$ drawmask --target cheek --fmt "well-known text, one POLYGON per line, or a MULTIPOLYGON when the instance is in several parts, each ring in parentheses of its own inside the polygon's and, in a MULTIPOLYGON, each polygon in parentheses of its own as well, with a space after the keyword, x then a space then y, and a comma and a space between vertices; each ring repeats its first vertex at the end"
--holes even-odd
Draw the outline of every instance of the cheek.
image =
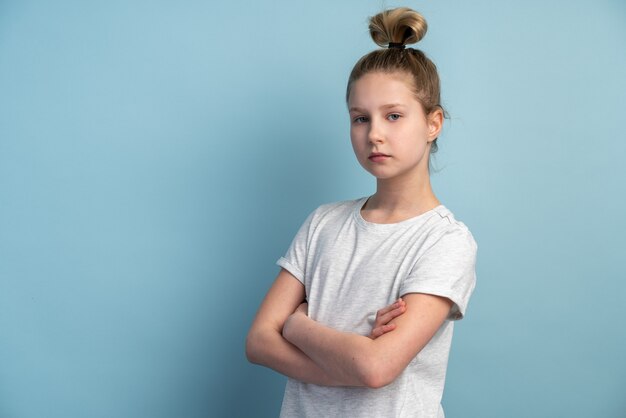
POLYGON ((359 149, 362 145, 362 141, 359 140, 360 137, 358 133, 358 130, 354 128, 351 128, 350 133, 350 138, 352 146, 355 151, 359 149))
POLYGON ((358 141, 356 141, 352 140, 351 143, 353 151, 357 158, 359 160, 362 153, 362 150, 358 141))
POLYGON ((358 139, 358 137, 351 135, 351 143, 354 154, 357 160, 361 165, 365 164, 367 156, 366 155, 366 144, 362 141, 358 139))
POLYGON ((428 142, 428 129, 425 127, 418 127, 420 128, 410 130, 406 132, 407 137, 414 138, 414 142, 418 147, 422 148, 426 146, 428 142))

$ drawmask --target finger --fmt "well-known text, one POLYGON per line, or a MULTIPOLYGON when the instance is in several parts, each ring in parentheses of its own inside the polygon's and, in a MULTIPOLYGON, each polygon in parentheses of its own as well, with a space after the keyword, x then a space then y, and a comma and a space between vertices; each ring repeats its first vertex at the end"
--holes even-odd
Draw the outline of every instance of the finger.
POLYGON ((384 326, 380 326, 372 330, 370 337, 370 338, 375 339, 379 337, 385 333, 384 326))
POLYGON ((377 312, 377 316, 381 316, 399 307, 404 305, 405 303, 401 298, 396 301, 390 305, 386 307, 381 309, 377 312))
POLYGON ((383 323, 387 322, 392 318, 402 313, 406 309, 406 305, 404 301, 399 301, 387 307, 390 309, 386 308, 380 311, 380 313, 377 318, 378 319, 387 318, 383 323))
POLYGON ((398 307, 377 318, 375 323, 375 327, 383 325, 388 323, 395 318, 401 315, 406 311, 406 305, 402 305, 398 307))
POLYGON ((394 324, 387 324, 373 329, 370 335, 370 338, 375 339, 395 329, 396 325, 394 324))

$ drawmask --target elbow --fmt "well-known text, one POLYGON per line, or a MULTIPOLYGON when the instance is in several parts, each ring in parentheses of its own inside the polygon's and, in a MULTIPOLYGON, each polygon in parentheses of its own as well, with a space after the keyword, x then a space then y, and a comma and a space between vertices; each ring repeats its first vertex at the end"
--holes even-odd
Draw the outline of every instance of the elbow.
POLYGON ((266 365, 275 357, 274 350, 273 350, 276 346, 277 338, 282 338, 278 332, 274 328, 266 326, 257 326, 253 325, 246 338, 245 351, 247 360, 253 364, 266 365))
POLYGON ((399 373, 394 373, 392 367, 381 359, 376 358, 364 359, 360 369, 360 380, 365 387, 372 389, 378 389, 388 385, 395 380, 399 373))
POLYGON ((391 383, 394 379, 389 378, 383 374, 379 373, 373 373, 363 377, 363 383, 367 388, 374 389, 379 389, 391 383))
POLYGON ((259 339, 258 334, 251 329, 247 336, 246 340, 245 351, 247 360, 251 363, 256 364, 260 364, 261 360, 261 355, 260 350, 261 344, 259 344, 259 339))

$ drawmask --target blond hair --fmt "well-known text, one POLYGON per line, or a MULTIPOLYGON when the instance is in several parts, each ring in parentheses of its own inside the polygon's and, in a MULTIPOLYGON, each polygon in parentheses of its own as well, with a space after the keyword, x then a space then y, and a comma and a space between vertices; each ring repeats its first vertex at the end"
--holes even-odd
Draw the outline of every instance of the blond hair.
MULTIPOLYGON (((419 49, 411 48, 405 48, 406 45, 417 43, 423 38, 427 30, 427 22, 421 14, 407 7, 402 7, 386 10, 370 18, 369 29, 373 41, 384 49, 375 50, 363 56, 355 65, 351 72, 348 82, 346 96, 348 102, 353 83, 366 74, 373 72, 393 73, 398 72, 408 74, 412 81, 412 89, 417 99, 422 105, 424 110, 427 115, 439 107, 447 117, 447 115, 440 102, 440 82, 435 64, 419 49)), ((435 139, 432 143, 430 153, 437 152, 438 147, 435 139)))

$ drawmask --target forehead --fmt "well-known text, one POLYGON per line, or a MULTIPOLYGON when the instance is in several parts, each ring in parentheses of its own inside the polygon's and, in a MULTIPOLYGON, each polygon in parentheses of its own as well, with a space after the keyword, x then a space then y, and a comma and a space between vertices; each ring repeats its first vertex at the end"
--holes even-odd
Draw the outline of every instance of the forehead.
POLYGON ((392 73, 372 72, 364 75, 354 82, 351 89, 348 102, 349 108, 356 107, 377 107, 392 103, 396 103, 408 106, 419 104, 414 92, 411 77, 402 73, 392 73))

